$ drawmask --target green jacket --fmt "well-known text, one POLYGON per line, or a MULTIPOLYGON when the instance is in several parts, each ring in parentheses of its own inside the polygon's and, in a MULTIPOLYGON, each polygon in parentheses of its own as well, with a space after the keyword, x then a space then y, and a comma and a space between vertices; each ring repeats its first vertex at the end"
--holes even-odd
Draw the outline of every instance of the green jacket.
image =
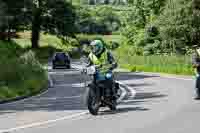
POLYGON ((110 52, 106 50, 98 57, 94 54, 92 52, 89 54, 89 58, 90 64, 96 65, 98 67, 98 71, 102 74, 106 74, 108 71, 112 71, 113 69, 117 67, 117 64, 114 59, 111 53, 112 52, 110 52))
POLYGON ((192 57, 192 63, 195 68, 196 68, 195 71, 196 75, 198 73, 200 73, 200 49, 196 49, 192 57))

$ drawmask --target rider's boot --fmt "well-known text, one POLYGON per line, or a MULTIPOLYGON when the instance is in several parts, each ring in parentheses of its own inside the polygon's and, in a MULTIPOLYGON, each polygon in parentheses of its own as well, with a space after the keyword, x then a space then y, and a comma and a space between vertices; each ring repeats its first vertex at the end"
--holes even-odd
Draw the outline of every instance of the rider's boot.
POLYGON ((196 100, 200 100, 200 78, 199 73, 196 77, 196 83, 195 94, 195 98, 196 100))

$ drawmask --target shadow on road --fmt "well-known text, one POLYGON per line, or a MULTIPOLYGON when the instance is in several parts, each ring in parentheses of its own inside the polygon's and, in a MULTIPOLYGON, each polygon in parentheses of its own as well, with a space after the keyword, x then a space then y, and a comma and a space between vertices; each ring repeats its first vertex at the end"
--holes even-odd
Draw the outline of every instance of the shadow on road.
POLYGON ((135 112, 140 111, 148 111, 149 109, 148 108, 138 107, 126 107, 122 108, 119 108, 115 111, 108 110, 102 111, 101 110, 99 114, 102 115, 107 115, 118 114, 125 113, 133 111, 137 111, 135 112))
POLYGON ((134 89, 138 89, 140 88, 136 88, 134 87, 140 87, 149 86, 153 86, 155 84, 142 83, 128 83, 125 85, 128 85, 129 87, 133 87, 135 88, 134 89))
POLYGON ((141 80, 146 78, 150 78, 159 77, 159 76, 148 75, 142 74, 133 73, 125 72, 115 72, 115 77, 116 79, 121 81, 126 80, 134 80, 135 79, 136 80, 141 79, 141 80))
POLYGON ((162 98, 167 96, 168 95, 161 94, 158 92, 139 92, 141 93, 137 93, 135 98, 136 100, 139 99, 147 99, 158 98, 162 98))

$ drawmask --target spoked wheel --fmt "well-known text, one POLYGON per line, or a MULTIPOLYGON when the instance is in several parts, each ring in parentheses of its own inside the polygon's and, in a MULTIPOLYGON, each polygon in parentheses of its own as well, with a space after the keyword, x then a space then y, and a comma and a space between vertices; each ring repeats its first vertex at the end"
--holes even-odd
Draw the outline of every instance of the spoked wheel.
POLYGON ((100 100, 99 99, 98 94, 95 93, 93 89, 89 89, 89 94, 87 99, 87 103, 89 112, 93 115, 98 115, 99 108, 100 104, 100 100))

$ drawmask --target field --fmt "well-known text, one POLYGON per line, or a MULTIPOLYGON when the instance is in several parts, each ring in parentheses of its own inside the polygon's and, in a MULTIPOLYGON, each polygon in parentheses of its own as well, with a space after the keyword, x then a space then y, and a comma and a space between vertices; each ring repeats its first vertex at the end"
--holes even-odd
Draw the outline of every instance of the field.
POLYGON ((189 75, 193 75, 194 73, 194 69, 192 68, 191 57, 192 56, 187 55, 183 56, 185 55, 161 55, 143 56, 129 55, 129 53, 128 51, 118 50, 113 52, 115 53, 118 63, 119 61, 120 67, 128 69, 131 71, 135 72, 136 71, 153 72, 166 73, 172 74, 189 75))

